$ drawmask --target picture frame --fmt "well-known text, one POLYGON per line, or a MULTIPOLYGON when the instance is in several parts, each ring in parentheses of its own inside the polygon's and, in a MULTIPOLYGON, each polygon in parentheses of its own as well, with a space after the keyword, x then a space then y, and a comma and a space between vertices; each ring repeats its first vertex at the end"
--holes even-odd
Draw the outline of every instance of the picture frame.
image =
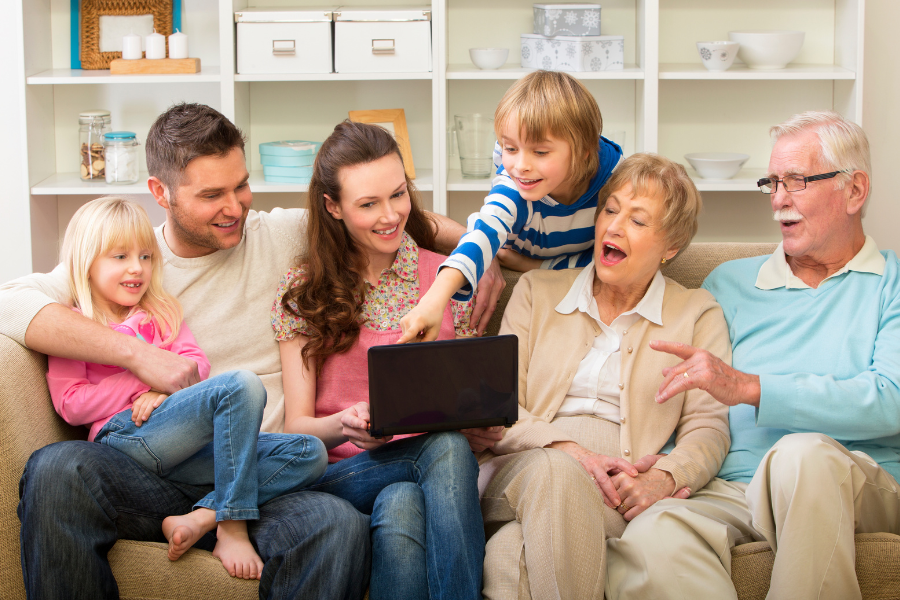
POLYGON ((391 132, 398 144, 406 173, 410 180, 416 177, 404 109, 386 109, 349 111, 349 117, 351 121, 362 123, 377 124, 391 132))
POLYGON ((111 61, 121 57, 121 51, 101 51, 100 43, 101 35, 101 17, 121 17, 147 15, 152 15, 153 29, 166 37, 181 27, 181 0, 71 0, 71 68, 76 69, 108 69, 111 61))

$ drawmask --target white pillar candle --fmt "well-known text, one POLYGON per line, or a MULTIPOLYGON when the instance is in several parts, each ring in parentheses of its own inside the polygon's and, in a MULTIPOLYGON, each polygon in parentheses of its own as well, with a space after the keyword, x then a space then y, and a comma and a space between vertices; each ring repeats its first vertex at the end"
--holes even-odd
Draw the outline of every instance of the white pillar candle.
POLYGON ((168 57, 172 59, 183 59, 188 58, 188 36, 176 30, 177 31, 168 37, 168 57))
POLYGON ((122 58, 128 60, 136 60, 142 58, 142 41, 140 36, 132 33, 123 37, 122 58))
POLYGON ((155 32, 145 36, 146 56, 147 59, 162 59, 166 58, 166 51, 165 44, 166 38, 162 35, 155 32))

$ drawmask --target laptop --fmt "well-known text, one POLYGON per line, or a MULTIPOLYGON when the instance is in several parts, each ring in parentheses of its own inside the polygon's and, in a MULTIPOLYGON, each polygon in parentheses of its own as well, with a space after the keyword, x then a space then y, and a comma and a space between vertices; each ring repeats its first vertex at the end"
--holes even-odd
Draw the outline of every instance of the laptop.
POLYGON ((370 433, 373 437, 502 425, 509 428, 518 419, 518 341, 515 335, 488 337, 378 346, 368 349, 370 433))

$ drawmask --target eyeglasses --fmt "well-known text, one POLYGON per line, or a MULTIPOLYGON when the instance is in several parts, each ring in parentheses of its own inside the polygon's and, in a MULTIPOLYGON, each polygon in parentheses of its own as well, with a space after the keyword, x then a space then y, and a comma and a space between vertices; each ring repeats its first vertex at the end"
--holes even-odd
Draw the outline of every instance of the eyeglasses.
POLYGON ((780 181, 785 191, 790 192, 795 192, 805 190, 807 182, 829 179, 845 171, 836 171, 828 173, 805 177, 797 175, 790 175, 781 179, 775 178, 762 178, 757 181, 757 185, 762 193, 771 194, 777 191, 778 184, 780 181))

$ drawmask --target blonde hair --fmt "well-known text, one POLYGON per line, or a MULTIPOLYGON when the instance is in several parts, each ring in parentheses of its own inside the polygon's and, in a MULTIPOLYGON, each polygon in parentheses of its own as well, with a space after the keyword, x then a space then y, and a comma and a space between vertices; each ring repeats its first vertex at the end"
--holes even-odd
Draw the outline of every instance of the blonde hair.
POLYGON ((569 171, 575 190, 585 187, 599 168, 597 150, 602 128, 602 117, 596 101, 593 96, 581 82, 564 72, 538 70, 527 75, 516 82, 503 96, 495 112, 495 132, 499 140, 502 128, 513 118, 517 121, 519 131, 523 133, 526 141, 539 142, 549 134, 562 139, 571 146, 571 159, 569 171))
POLYGON ((115 318, 95 303, 89 275, 90 269, 97 257, 111 249, 135 242, 151 252, 152 274, 146 291, 137 306, 146 313, 145 323, 154 317, 161 327, 165 345, 170 343, 178 334, 183 317, 182 307, 175 297, 166 292, 162 285, 162 258, 150 220, 145 210, 134 201, 119 197, 101 197, 87 203, 80 207, 67 226, 61 253, 61 260, 69 274, 70 292, 76 306, 85 316, 106 326, 115 318))
MULTIPOLYGON (((785 136, 798 134, 806 130, 812 130, 817 134, 820 144, 820 160, 824 169, 842 172, 835 177, 835 189, 843 189, 848 181, 852 180, 852 172, 859 170, 871 176, 871 162, 869 145, 866 134, 858 124, 848 121, 838 113, 833 111, 808 111, 793 116, 785 122, 770 128, 770 134, 774 142, 785 136)), ((868 197, 860 215, 864 216, 868 197)))
POLYGON ((594 217, 596 221, 610 196, 627 184, 631 185, 633 194, 637 196, 656 197, 662 199, 664 210, 661 228, 670 246, 678 249, 679 253, 687 248, 698 229, 698 220, 702 207, 702 198, 694 183, 682 165, 660 155, 651 153, 637 153, 623 160, 616 168, 598 195, 598 206, 594 217))

